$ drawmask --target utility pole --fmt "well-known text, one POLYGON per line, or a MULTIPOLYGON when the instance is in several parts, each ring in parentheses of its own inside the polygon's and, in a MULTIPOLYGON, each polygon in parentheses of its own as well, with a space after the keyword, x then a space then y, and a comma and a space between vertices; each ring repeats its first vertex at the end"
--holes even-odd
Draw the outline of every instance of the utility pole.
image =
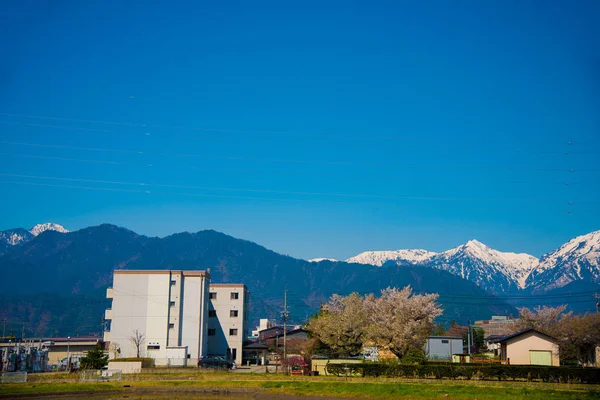
POLYGON ((468 320, 468 335, 467 339, 468 347, 468 354, 471 354, 471 327, 470 320, 468 320))
POLYGON ((596 293, 594 293, 593 297, 595 298, 596 306, 596 313, 599 313, 600 303, 600 294, 596 293))
POLYGON ((285 290, 284 293, 284 310, 282 314, 282 317, 284 325, 284 343, 283 348, 284 346, 284 352, 283 356, 285 365, 285 371, 286 375, 288 373, 287 356, 286 338, 287 336, 287 321, 289 317, 289 313, 287 311, 287 290, 285 290))
POLYGON ((3 320, 3 333, 2 338, 5 338, 6 336, 6 324, 7 320, 5 317, 3 320))
POLYGON ((26 322, 22 322, 22 328, 21 341, 23 341, 25 337, 25 328, 26 322))

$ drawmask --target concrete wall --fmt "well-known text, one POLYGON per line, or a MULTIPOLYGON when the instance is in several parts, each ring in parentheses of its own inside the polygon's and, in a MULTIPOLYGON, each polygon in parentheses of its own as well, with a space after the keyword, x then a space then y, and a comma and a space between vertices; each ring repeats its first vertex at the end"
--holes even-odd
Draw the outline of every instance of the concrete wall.
POLYGON ((503 359, 509 359, 511 365, 530 365, 530 350, 539 351, 551 351, 552 365, 555 366, 559 366, 560 364, 558 345, 554 343, 550 340, 536 332, 528 332, 528 333, 518 336, 507 341, 502 347, 505 348, 505 354, 503 354, 503 359))
POLYGON ((188 351, 190 355, 190 362, 197 363, 198 358, 207 354, 206 347, 202 345, 205 334, 207 328, 205 319, 208 311, 208 305, 205 300, 208 289, 208 282, 206 278, 201 276, 184 277, 184 282, 181 323, 181 342, 178 344, 188 346, 188 351))
POLYGON ((108 368, 110 370, 121 370, 122 374, 126 374, 141 373, 142 367, 142 361, 133 361, 123 362, 109 361, 108 368))
POLYGON ((328 363, 335 364, 360 364, 364 362, 362 360, 350 359, 312 359, 311 362, 311 372, 318 372, 319 375, 328 375, 327 370, 326 372, 326 367, 328 363))
POLYGON ((227 356, 227 349, 230 349, 233 360, 239 365, 242 363, 242 355, 243 341, 248 337, 247 324, 247 306, 249 299, 249 293, 243 284, 210 284, 210 292, 216 294, 216 298, 209 301, 209 310, 216 310, 216 316, 212 317, 208 317, 208 329, 215 329, 215 335, 207 336, 208 340, 208 355, 214 355, 227 356), (231 299, 231 293, 238 293, 238 299, 231 299), (230 334, 230 329, 237 329, 237 335, 230 334), (237 317, 231 317, 231 311, 237 311, 237 317), (233 358, 234 348, 235 350, 235 358, 233 358))

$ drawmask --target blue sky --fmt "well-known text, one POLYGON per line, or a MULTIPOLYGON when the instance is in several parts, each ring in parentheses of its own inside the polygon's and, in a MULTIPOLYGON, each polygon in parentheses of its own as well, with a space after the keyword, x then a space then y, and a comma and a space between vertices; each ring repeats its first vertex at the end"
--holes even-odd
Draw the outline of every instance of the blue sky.
POLYGON ((161 236, 184 230, 216 229, 293 256, 346 258, 365 250, 416 248, 440 251, 475 238, 499 250, 525 252, 540 256, 575 236, 600 229, 599 184, 600 72, 600 3, 592 1, 388 2, 148 2, 8 1, 1 10, 0 39, 3 60, 0 69, 0 230, 54 220, 72 230, 109 221, 144 234, 161 236))

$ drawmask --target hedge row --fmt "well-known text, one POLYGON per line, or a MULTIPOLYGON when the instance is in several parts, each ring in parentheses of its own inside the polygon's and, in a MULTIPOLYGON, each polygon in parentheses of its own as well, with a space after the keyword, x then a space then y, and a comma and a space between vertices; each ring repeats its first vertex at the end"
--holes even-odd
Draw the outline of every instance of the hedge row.
POLYGON ((343 376, 347 374, 371 377, 396 377, 419 378, 435 378, 495 380, 519 380, 568 383, 581 383, 596 384, 600 383, 600 368, 583 368, 511 365, 467 365, 463 364, 431 365, 415 365, 380 363, 346 364, 333 364, 329 363, 326 368, 328 374, 343 376))

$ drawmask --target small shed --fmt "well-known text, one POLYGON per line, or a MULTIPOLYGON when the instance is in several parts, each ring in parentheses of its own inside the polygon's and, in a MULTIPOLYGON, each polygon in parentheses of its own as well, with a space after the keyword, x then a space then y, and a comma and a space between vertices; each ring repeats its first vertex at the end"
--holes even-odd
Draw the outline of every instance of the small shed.
POLYGON ((537 365, 560 366, 559 351, 559 347, 555 338, 538 330, 531 328, 506 337, 498 342, 500 345, 500 358, 512 365, 537 365))
POLYGON ((443 336, 429 336, 426 341, 424 350, 427 358, 431 360, 450 360, 454 354, 463 354, 463 337, 443 336))
POLYGON ((247 354, 245 358, 249 363, 253 363, 257 365, 266 365, 266 353, 268 349, 268 346, 257 342, 258 343, 253 343, 248 345, 243 348, 244 352, 247 354))

